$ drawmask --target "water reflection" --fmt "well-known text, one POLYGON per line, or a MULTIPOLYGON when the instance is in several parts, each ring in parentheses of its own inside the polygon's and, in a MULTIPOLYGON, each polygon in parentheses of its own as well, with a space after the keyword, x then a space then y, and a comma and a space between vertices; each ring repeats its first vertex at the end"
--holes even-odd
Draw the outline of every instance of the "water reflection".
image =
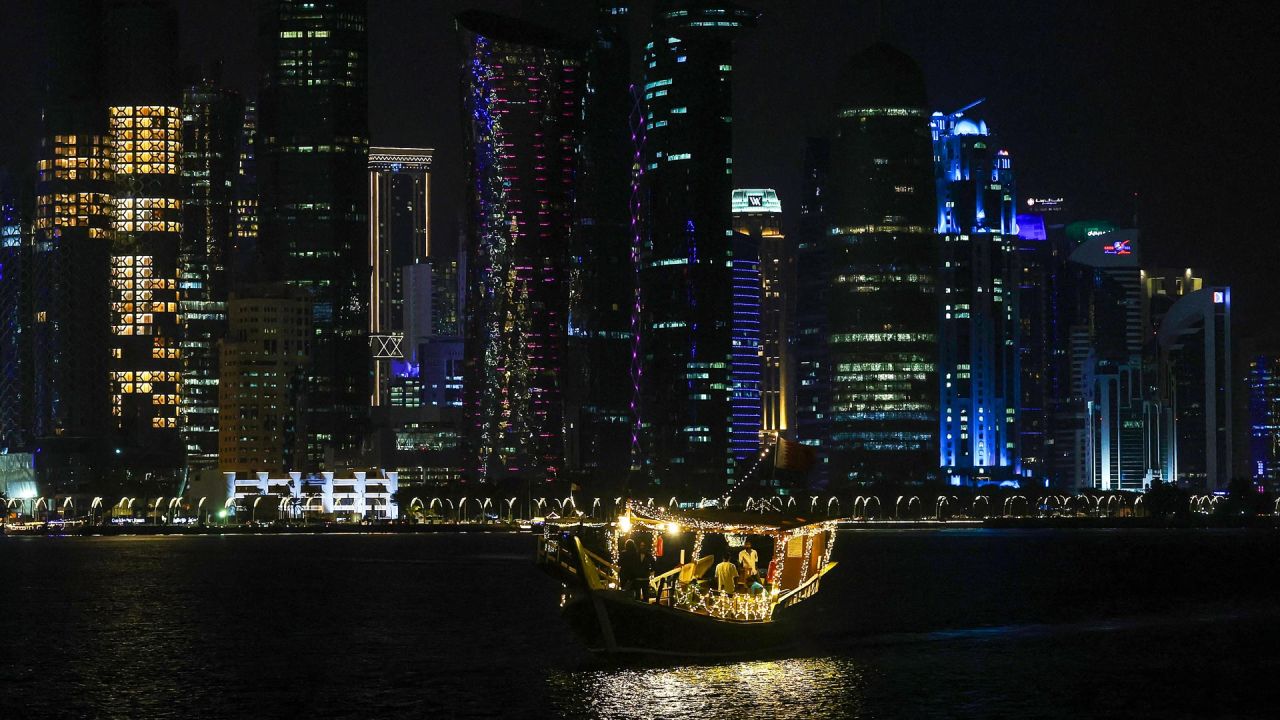
POLYGON ((571 717, 642 718, 699 718, 740 717, 803 718, 859 715, 865 687, 865 668, 849 659, 829 658, 793 658, 779 660, 671 667, 597 669, 554 674, 549 679, 552 697, 560 712, 571 717))

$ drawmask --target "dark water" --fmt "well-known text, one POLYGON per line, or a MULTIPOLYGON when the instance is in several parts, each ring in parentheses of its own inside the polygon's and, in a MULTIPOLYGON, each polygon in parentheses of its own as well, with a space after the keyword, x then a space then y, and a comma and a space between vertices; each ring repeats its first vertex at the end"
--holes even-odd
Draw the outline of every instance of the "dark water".
POLYGON ((842 564, 823 585, 824 620, 815 640, 790 657, 746 662, 617 667, 598 663, 583 653, 558 616, 556 586, 530 566, 532 539, 526 535, 314 536, 48 539, 0 538, 0 718, 237 718, 634 717, 638 718, 937 717, 1280 717, 1280 597, 1273 588, 1280 559, 1280 534, 1238 531, 957 531, 843 531, 834 555, 842 564))

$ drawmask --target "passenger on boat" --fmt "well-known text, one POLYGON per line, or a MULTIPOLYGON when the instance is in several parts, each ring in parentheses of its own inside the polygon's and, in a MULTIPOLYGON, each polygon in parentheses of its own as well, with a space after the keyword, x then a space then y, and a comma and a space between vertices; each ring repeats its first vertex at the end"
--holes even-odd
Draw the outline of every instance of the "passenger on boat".
POLYGON ((716 566, 716 574, 719 590, 728 593, 733 593, 736 589, 736 583, 738 576, 738 571, 736 565, 725 556, 724 560, 716 566))
POLYGON ((643 584, 647 584, 647 578, 644 574, 640 553, 634 540, 628 538, 619 557, 619 579, 623 589, 640 598, 643 591, 643 584))
POLYGON ((742 576, 747 577, 752 576, 757 574, 758 552, 753 549, 749 540, 744 543, 743 549, 739 553, 738 560, 742 570, 742 576))
POLYGON ((651 551, 650 541, 646 539, 641 539, 639 545, 639 573, 638 578, 641 582, 639 584, 639 599, 646 599, 649 594, 650 586, 649 582, 655 574, 655 560, 651 551))
POLYGON ((764 592, 765 588, 758 575, 753 574, 748 576, 745 582, 746 590, 752 595, 758 595, 764 592))

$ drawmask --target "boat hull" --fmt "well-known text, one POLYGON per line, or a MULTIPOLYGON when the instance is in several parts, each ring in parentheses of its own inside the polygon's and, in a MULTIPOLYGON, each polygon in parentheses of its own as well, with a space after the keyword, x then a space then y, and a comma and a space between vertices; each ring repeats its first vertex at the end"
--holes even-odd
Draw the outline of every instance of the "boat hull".
POLYGON ((695 657, 726 657, 775 652, 794 644, 793 623, 788 621, 792 613, 782 613, 770 622, 734 622, 637 601, 627 593, 616 590, 592 590, 573 593, 565 603, 564 617, 592 652, 611 655, 649 655, 695 657))

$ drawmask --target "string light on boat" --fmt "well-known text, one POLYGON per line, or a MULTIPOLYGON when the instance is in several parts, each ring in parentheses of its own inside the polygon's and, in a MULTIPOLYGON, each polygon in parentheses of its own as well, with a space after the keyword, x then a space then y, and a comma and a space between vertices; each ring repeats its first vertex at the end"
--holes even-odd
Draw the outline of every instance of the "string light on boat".
POLYGON ((774 595, 769 593, 750 594, 746 593, 726 593, 716 590, 699 591, 695 586, 691 585, 680 591, 676 598, 675 607, 684 610, 717 618, 747 621, 766 621, 770 619, 774 606, 774 595))
POLYGON ((761 463, 767 455, 769 449, 765 448, 758 455, 755 462, 749 470, 741 476, 737 482, 726 492, 720 497, 720 502, 727 509, 730 498, 747 479, 754 476, 755 471, 758 469, 761 463))

